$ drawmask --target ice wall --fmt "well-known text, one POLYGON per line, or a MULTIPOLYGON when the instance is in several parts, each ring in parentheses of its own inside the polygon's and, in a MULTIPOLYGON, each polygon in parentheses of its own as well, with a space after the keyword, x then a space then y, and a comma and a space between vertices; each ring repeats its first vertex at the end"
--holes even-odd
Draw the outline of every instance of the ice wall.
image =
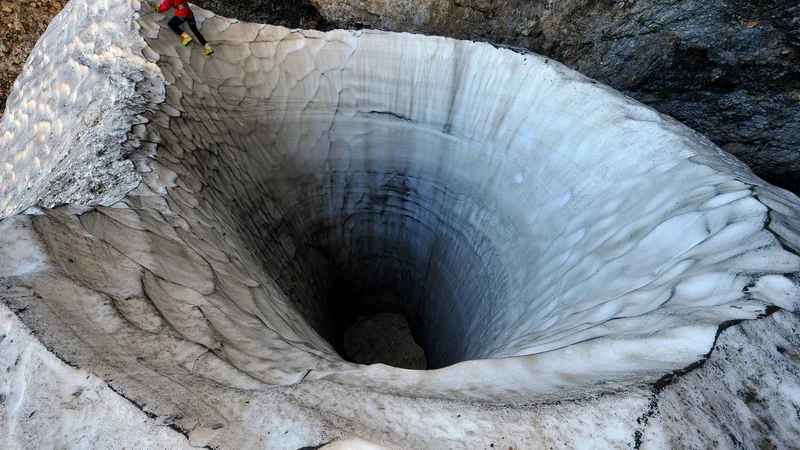
MULTIPOLYGON (((203 26, 225 43, 219 55, 207 60, 194 49, 178 47, 155 26, 145 25, 145 36, 167 81, 167 102, 153 116, 147 131, 158 136, 161 172, 144 177, 153 191, 170 179, 166 196, 201 237, 207 220, 248 249, 246 268, 260 267, 310 327, 297 332, 297 338, 309 342, 320 336, 333 344, 350 311, 396 311, 408 315, 433 369, 468 360, 538 354, 545 358, 561 358, 546 352, 585 342, 569 350, 577 356, 546 370, 536 357, 525 358, 519 383, 549 391, 575 373, 592 381, 687 365, 709 351, 719 322, 758 316, 767 302, 793 309, 792 284, 779 274, 797 272, 798 261, 765 226, 769 210, 753 193, 754 178, 741 166, 722 159, 715 148, 670 120, 544 58, 449 39, 367 32, 306 32, 238 23, 211 16, 203 26), (763 277, 789 290, 776 293, 746 290, 763 277), (380 304, 383 290, 398 292, 399 304, 380 304), (716 168, 694 160, 705 157, 724 161, 716 168), (345 299, 328 294, 344 285, 348 290, 345 299), (612 356, 604 348, 625 354, 612 356)), ((443 389, 454 389, 453 373, 469 373, 453 368, 446 375, 424 374, 443 389)))
MULTIPOLYGON (((118 149, 98 132, 106 113, 87 111, 84 127, 51 138, 95 170, 104 162, 89 157, 97 146, 129 156, 142 183, 129 192, 128 175, 106 182, 108 208, 73 205, 4 218, 0 238, 0 268, 5 302, 26 307, 27 322, 47 345, 72 362, 113 379, 137 401, 158 404, 178 394, 162 392, 166 377, 188 396, 182 404, 197 416, 214 414, 243 391, 287 392, 280 386, 299 384, 323 397, 362 390, 408 396, 504 403, 559 398, 649 382, 701 359, 710 350, 721 322, 759 317, 769 305, 793 311, 797 306, 797 197, 757 180, 748 169, 685 127, 546 58, 452 39, 368 31, 313 32, 236 22, 198 9, 202 31, 215 45, 216 55, 206 58, 199 46, 182 47, 160 14, 133 15, 138 2, 95 6, 114 21, 87 12, 85 2, 75 1, 58 19, 70 24, 62 33, 47 32, 40 48, 92 31, 100 45, 70 48, 50 71, 26 71, 21 95, 12 96, 0 133, 7 180, 36 179, 43 167, 82 174, 80 165, 15 152, 44 136, 21 121, 32 102, 53 118, 78 107, 47 96, 69 66, 102 105, 117 87, 104 81, 108 70, 84 62, 110 50, 109 67, 134 61, 126 105, 140 109, 114 109, 131 129, 118 149), (360 313, 389 311, 405 313, 434 370, 408 371, 381 365, 361 366, 345 362, 336 351, 344 326, 360 313)), ((4 182, 3 215, 14 214, 32 205, 37 196, 4 182)))

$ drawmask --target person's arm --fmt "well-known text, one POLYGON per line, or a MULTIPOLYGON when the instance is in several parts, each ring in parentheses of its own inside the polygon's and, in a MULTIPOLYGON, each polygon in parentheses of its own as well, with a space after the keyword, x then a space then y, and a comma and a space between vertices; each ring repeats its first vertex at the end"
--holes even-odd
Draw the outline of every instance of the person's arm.
POLYGON ((158 7, 158 11, 163 13, 171 8, 173 3, 173 0, 163 0, 163 3, 158 7))

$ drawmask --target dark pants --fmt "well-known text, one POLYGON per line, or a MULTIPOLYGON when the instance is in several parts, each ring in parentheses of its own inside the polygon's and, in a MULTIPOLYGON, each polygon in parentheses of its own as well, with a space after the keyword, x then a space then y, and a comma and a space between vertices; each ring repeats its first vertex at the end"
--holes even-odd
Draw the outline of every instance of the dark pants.
POLYGON ((184 22, 188 23, 190 29, 199 41, 201 45, 205 45, 206 41, 198 29, 196 25, 196 21, 193 19, 186 19, 176 16, 174 16, 168 23, 169 27, 177 34, 180 34, 184 31, 180 28, 184 22))

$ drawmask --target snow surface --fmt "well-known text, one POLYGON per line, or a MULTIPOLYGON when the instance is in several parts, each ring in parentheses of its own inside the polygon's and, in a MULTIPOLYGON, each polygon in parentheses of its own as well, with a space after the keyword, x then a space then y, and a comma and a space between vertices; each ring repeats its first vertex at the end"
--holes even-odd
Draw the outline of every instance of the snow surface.
MULTIPOLYGON (((238 22, 197 9, 198 21, 217 52, 209 59, 199 46, 182 47, 166 25, 167 16, 142 12, 140 3, 73 0, 43 37, 0 124, 0 165, 4 165, 0 230, 0 296, 58 357, 98 376, 155 417, 147 424, 175 422, 193 445, 288 448, 322 444, 403 447, 544 447, 622 447, 637 438, 657 447, 681 434, 669 425, 648 425, 654 398, 646 384, 702 359, 714 345, 720 323, 759 317, 771 305, 793 312, 798 306, 798 198, 758 180, 746 167, 685 127, 547 58, 451 39, 370 31, 306 31, 238 22), (415 371, 345 362, 334 349, 342 309, 405 313, 434 370, 415 371), (119 171, 103 182, 101 199, 67 195, 64 199, 108 206, 67 206, 16 216, 49 191, 50 173, 77 180, 106 164, 95 149, 108 148, 119 171), (374 294, 335 299, 327 294, 341 283, 362 294, 391 289, 404 301, 382 305, 374 294), (517 403, 500 407, 461 402, 517 403), (76 79, 63 87, 64 71, 76 79)), ((7 418, 13 445, 60 445, 59 436, 13 434, 25 415, 15 406, 7 418)), ((97 426, 97 415, 52 422, 59 426, 97 426)), ((17 389, 4 402, 14 406, 28 398, 17 389)), ((673 398, 663 411, 679 410, 682 400, 673 398)), ((152 443, 164 436, 143 430, 152 443)))
POLYGON ((132 404, 112 391, 100 378, 86 371, 68 366, 40 344, 15 314, 4 305, 0 305, 0 331, 2 338, 0 349, 0 395, 4 400, 0 406, 0 447, 7 449, 54 448, 88 449, 105 448, 144 448, 177 449, 192 448, 181 434, 146 417, 132 404))

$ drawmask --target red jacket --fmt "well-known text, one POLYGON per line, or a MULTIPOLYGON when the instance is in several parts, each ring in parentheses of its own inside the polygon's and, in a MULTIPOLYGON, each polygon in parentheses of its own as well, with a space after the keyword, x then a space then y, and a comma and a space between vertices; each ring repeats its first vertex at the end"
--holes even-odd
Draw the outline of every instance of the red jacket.
POLYGON ((162 4, 158 7, 158 11, 163 13, 173 7, 176 8, 175 16, 186 19, 194 19, 194 15, 188 5, 188 0, 163 0, 162 4), (185 7, 178 8, 183 5, 185 7))

